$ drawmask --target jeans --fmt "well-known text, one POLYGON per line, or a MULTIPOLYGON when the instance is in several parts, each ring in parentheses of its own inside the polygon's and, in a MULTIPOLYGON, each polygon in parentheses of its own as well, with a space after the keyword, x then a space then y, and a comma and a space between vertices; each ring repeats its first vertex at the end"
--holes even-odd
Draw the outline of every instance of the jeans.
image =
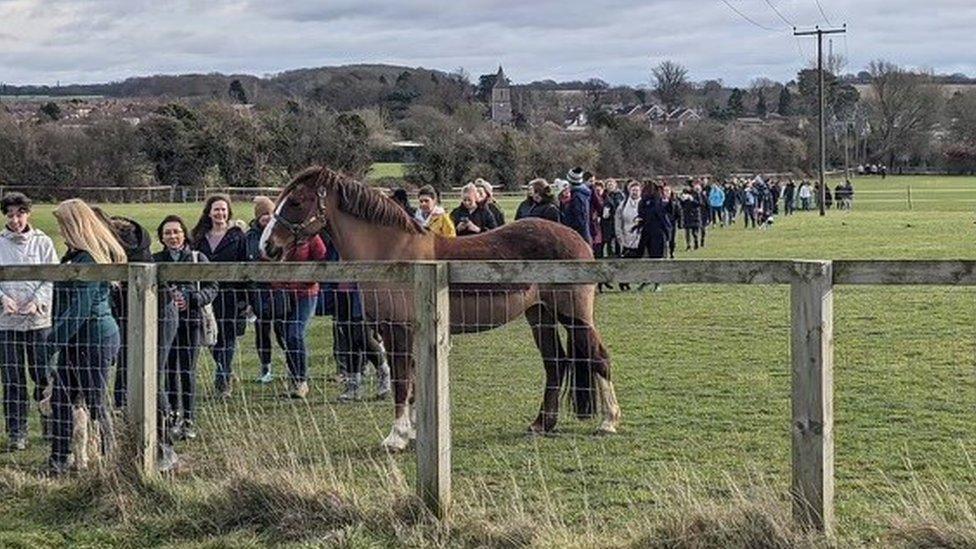
POLYGON ((292 381, 297 382, 307 381, 307 372, 308 354, 306 342, 306 333, 310 318, 314 312, 317 301, 317 294, 307 295, 289 290, 284 290, 287 302, 287 310, 281 320, 286 361, 292 381))
POLYGON ((801 209, 805 211, 810 210, 811 208, 811 199, 809 198, 802 198, 800 199, 801 203, 801 209))
POLYGON ((97 422, 100 427, 103 453, 108 453, 114 445, 114 435, 111 418, 106 405, 108 378, 112 363, 120 349, 120 336, 117 331, 93 341, 74 341, 59 350, 58 366, 53 380, 52 407, 52 461, 63 463, 69 454, 74 424, 73 405, 76 399, 83 400, 93 421, 97 422))
POLYGON ((756 225, 756 219, 755 206, 747 205, 743 207, 745 228, 749 227, 750 222, 755 229, 756 225))
POLYGON ((694 249, 698 249, 699 245, 699 227, 692 228, 686 227, 685 230, 686 248, 691 249, 693 244, 694 249))
POLYGON ((3 402, 7 433, 11 440, 27 437, 29 403, 27 377, 34 383, 33 400, 38 403, 43 397, 43 393, 49 384, 46 366, 42 361, 46 355, 44 351, 50 328, 14 332, 10 330, 0 331, 0 359, 2 363, 3 389, 3 402))
POLYGON ((115 376, 113 388, 113 395, 114 405, 116 409, 124 409, 127 404, 127 343, 127 324, 125 316, 120 316, 115 318, 119 327, 120 343, 120 351, 116 359, 115 372, 115 376))
POLYGON ((715 224, 716 223, 724 222, 723 215, 724 206, 710 206, 711 219, 711 223, 715 224))

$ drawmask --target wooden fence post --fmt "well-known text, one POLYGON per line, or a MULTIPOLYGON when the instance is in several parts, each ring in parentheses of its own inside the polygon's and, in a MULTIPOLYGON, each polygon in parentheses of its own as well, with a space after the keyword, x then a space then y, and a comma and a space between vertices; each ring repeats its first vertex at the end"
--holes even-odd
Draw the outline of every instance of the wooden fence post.
POLYGON ((440 519, 448 517, 451 503, 451 445, 448 356, 449 352, 449 311, 448 268, 446 264, 425 262, 414 265, 414 286, 415 329, 413 335, 413 350, 416 368, 417 437, 416 441, 418 494, 428 508, 440 519))
POLYGON ((157 270, 156 264, 129 264, 127 291, 127 417, 130 434, 133 438, 136 463, 143 474, 155 474, 157 438, 157 404, 158 388, 157 365, 157 270))
POLYGON ((794 517, 806 526, 823 531, 829 536, 833 534, 834 520, 833 371, 833 320, 832 265, 830 261, 796 262, 797 276, 791 284, 791 307, 792 415, 792 484, 794 517))

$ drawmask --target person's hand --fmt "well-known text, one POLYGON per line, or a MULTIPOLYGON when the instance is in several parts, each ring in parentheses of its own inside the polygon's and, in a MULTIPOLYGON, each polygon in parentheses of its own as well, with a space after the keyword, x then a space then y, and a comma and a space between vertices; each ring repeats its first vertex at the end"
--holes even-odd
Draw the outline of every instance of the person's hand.
POLYGON ((34 316, 39 314, 39 307, 35 301, 30 301, 19 310, 20 314, 27 316, 34 316))
POLYGON ((482 229, 472 222, 468 221, 467 223, 466 221, 466 229, 471 232, 480 233, 482 229))
POLYGON ((179 311, 184 311, 187 309, 188 305, 187 301, 183 293, 176 289, 173 293, 173 299, 176 306, 179 311))
POLYGON ((11 298, 5 295, 0 298, 4 311, 8 314, 18 314, 18 307, 16 302, 11 298))

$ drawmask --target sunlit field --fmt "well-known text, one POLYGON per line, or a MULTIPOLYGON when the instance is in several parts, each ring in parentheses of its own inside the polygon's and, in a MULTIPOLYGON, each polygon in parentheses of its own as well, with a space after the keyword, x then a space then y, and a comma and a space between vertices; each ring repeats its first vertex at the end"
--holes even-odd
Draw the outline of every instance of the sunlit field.
MULTIPOLYGON (((174 477, 154 482, 123 502, 106 480, 39 480, 48 449, 35 428, 27 453, 0 454, 0 546, 144 546, 168 542, 209 546, 319 543, 355 546, 408 544, 485 545, 666 545, 677 521, 726 503, 760 501, 788 517, 790 474, 789 288, 773 286, 668 285, 658 292, 609 290, 598 297, 597 322, 610 352, 623 418, 619 435, 594 437, 595 421, 581 422, 564 412, 555 436, 534 439, 524 434, 541 401, 543 369, 526 324, 520 321, 489 333, 452 337, 451 359, 455 526, 433 527, 398 507, 413 487, 414 453, 389 456, 378 448, 391 423, 392 405, 380 402, 337 404, 330 318, 316 318, 311 327, 312 396, 304 403, 281 398, 284 384, 258 385, 253 330, 240 339, 237 393, 228 403, 211 398, 213 362, 205 352, 199 370, 200 439, 177 447, 187 463, 174 477), (249 496, 270 485, 288 487, 262 506, 249 496), (323 511, 331 500, 336 498, 355 520, 323 511), (289 509, 319 522, 302 527, 288 522, 289 509)), ((939 520, 974 529, 976 430, 976 289, 944 287, 838 287, 835 292, 835 398, 836 490, 839 546, 888 546, 900 521, 939 520)), ((976 259, 976 177, 857 178, 854 211, 805 212, 777 217, 770 230, 710 226, 705 248, 686 253, 679 233, 678 258, 794 259, 976 259)), ((153 233, 164 214, 180 213, 191 226, 200 213, 200 204, 105 204, 109 213, 134 218, 153 233)), ((49 205, 37 206, 35 224, 57 238, 49 205)), ((234 217, 250 220, 251 204, 239 202, 234 217)), ((520 198, 507 196, 500 201, 511 217, 520 198)), ((281 353, 274 358, 279 380, 284 369, 281 353)), ((444 197, 445 208, 455 207, 455 197, 444 197)))

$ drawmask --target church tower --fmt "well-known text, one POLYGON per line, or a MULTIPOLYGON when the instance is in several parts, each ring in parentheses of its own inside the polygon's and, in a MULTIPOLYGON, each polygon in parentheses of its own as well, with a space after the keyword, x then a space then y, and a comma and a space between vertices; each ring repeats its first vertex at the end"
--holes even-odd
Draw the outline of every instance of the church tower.
POLYGON ((491 90, 491 120, 496 123, 501 124, 511 124, 513 119, 511 100, 510 85, 508 80, 503 71, 500 65, 491 90))

